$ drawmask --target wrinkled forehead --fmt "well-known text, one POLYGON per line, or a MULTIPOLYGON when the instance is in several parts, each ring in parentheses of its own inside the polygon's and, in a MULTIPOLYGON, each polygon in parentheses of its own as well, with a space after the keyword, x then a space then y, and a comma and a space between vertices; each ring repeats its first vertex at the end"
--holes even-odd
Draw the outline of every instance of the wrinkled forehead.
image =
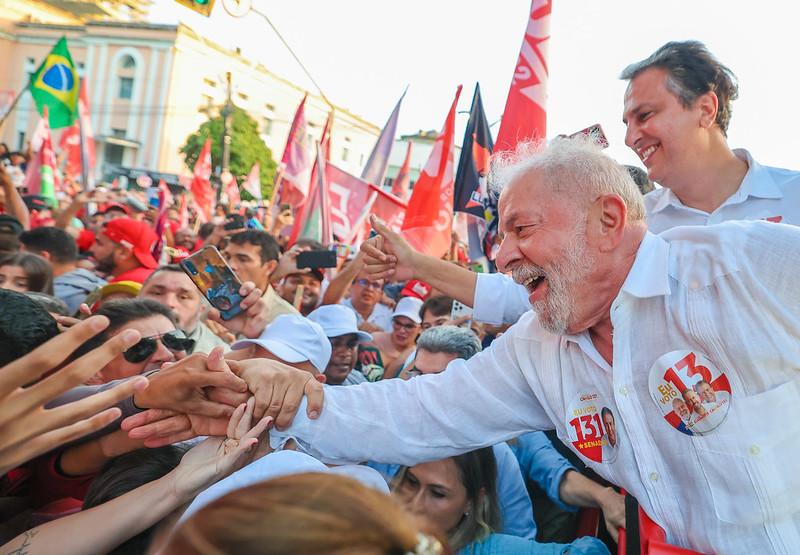
POLYGON ((542 185, 541 181, 536 179, 534 172, 530 172, 526 174, 517 176, 508 183, 501 193, 498 202, 499 228, 504 231, 511 229, 521 222, 531 223, 533 221, 541 221, 544 217, 546 207, 552 207, 553 197, 552 191, 548 191, 542 185))

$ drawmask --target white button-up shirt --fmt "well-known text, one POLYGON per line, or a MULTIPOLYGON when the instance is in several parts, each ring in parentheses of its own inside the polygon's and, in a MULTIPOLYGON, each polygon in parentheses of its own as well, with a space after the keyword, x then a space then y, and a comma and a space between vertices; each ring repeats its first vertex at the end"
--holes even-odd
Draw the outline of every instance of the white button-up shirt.
MULTIPOLYGON (((657 189, 644 196, 648 229, 655 234, 679 226, 700 226, 711 225, 733 220, 762 220, 800 226, 800 172, 759 165, 745 149, 735 149, 733 154, 747 162, 749 168, 737 192, 726 200, 719 208, 710 214, 703 211, 685 206, 668 188, 657 189)), ((474 308, 473 316, 475 320, 497 325, 516 322, 530 307, 527 290, 503 274, 478 274, 473 304, 474 308)))
POLYGON ((616 415, 616 452, 609 462, 584 461, 603 477, 634 494, 649 516, 666 530, 669 542, 706 553, 799 553, 800 545, 800 417, 800 281, 796 278, 800 252, 800 228, 776 224, 732 222, 717 226, 675 228, 659 236, 646 234, 632 268, 611 309, 613 328, 613 367, 600 356, 587 333, 559 337, 542 329, 534 312, 529 312, 485 351, 467 361, 453 361, 446 372, 405 381, 391 380, 345 388, 325 388, 325 406, 318 420, 309 422, 302 407, 288 433, 314 455, 330 462, 376 461, 409 464, 442 458, 516 437, 527 431, 555 428, 564 443, 579 452, 570 437, 574 401, 595 398, 616 415), (721 425, 706 435, 687 435, 667 423, 648 386, 649 370, 660 356, 678 350, 693 350, 726 374, 731 389, 729 412, 721 425))

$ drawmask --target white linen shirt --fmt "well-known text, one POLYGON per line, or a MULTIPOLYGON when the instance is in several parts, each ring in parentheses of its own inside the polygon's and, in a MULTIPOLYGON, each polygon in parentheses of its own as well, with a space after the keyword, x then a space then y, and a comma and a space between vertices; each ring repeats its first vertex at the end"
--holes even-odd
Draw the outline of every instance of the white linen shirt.
POLYGON ((646 233, 630 272, 610 310, 614 329, 612 367, 597 353, 587 332, 572 336, 557 336, 542 329, 534 312, 529 312, 486 350, 467 361, 456 360, 441 374, 341 388, 325 388, 325 406, 318 420, 309 421, 302 407, 288 433, 313 455, 330 462, 354 462, 367 459, 408 464, 436 460, 519 436, 528 431, 554 428, 568 447, 570 402, 585 391, 597 394, 616 416, 617 452, 612 463, 600 463, 581 457, 597 473, 635 495, 646 513, 665 529, 670 543, 708 553, 797 553, 800 548, 800 420, 795 413, 800 399, 800 280, 796 279, 800 253, 800 229, 779 224, 732 222, 717 226, 676 228, 658 236, 646 233), (732 390, 730 410, 724 423, 706 436, 688 436, 668 425, 650 394, 648 383, 649 368, 665 353, 686 348, 700 353, 726 373, 732 390))
MULTIPOLYGON (((737 192, 730 197, 716 210, 710 214, 703 211, 685 206, 668 188, 655 189, 644 197, 648 229, 655 234, 679 226, 699 226, 712 225, 733 220, 764 220, 800 226, 800 172, 759 165, 745 149, 734 149, 734 155, 747 162, 749 168, 737 192)), ((473 303, 473 318, 478 321, 497 325, 516 322, 530 308, 528 291, 503 273, 478 274, 473 303)))

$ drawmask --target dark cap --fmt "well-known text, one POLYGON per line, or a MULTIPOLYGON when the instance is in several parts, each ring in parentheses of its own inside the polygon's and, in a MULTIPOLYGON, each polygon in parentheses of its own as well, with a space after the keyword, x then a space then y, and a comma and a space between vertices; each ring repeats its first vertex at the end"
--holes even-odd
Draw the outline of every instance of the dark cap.
POLYGON ((19 236, 24 230, 22 225, 17 218, 10 215, 4 214, 0 214, 0 233, 7 233, 19 236))

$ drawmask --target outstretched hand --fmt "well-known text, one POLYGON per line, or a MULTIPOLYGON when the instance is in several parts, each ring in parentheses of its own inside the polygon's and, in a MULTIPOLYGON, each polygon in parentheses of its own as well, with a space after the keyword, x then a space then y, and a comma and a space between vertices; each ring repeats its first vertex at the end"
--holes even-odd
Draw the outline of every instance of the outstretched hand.
POLYGON ((370 238, 362 243, 361 250, 364 255, 364 268, 371 280, 388 279, 405 281, 414 277, 415 262, 417 253, 401 235, 388 228, 382 220, 373 215, 370 218, 371 225, 378 235, 370 238))
POLYGON ((104 330, 109 324, 108 318, 96 316, 74 325, 66 331, 48 341, 30 353, 0 369, 0 473, 4 473, 18 465, 68 442, 100 429, 117 419, 121 414, 120 409, 111 406, 146 387, 149 381, 141 376, 125 381, 109 390, 51 409, 44 406, 69 390, 83 383, 105 365, 139 340, 139 332, 127 330, 113 337, 99 347, 61 368, 61 366, 70 354, 89 339, 104 330), (43 376, 49 372, 53 373, 37 382, 43 376))
POLYGON ((235 471, 269 452, 269 440, 267 431, 272 423, 271 417, 263 417, 252 427, 254 401, 253 397, 235 409, 227 424, 225 432, 217 437, 210 437, 187 452, 175 470, 173 485, 175 492, 182 497, 187 497, 199 492, 235 471))

